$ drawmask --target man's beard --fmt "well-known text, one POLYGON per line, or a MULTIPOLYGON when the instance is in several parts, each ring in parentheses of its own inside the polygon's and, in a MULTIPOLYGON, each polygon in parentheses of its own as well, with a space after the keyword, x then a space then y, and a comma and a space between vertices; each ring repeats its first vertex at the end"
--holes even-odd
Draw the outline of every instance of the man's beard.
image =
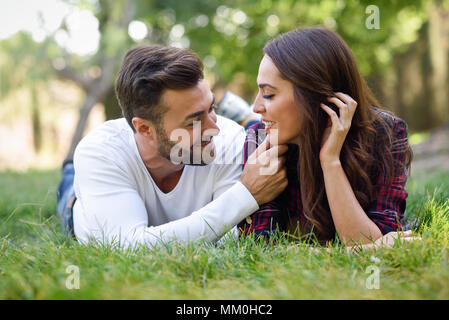
POLYGON ((181 148, 175 143, 169 139, 165 132, 164 128, 157 128, 156 132, 158 140, 158 152, 162 157, 175 163, 179 163, 178 159, 181 159, 181 163, 188 165, 199 166, 203 166, 207 165, 212 162, 215 156, 215 146, 212 140, 205 148, 201 148, 201 144, 195 144, 191 146, 189 152, 185 149, 181 148), (203 153, 210 155, 207 160, 203 159, 203 153), (172 152, 177 152, 176 156, 176 160, 171 157, 172 152))

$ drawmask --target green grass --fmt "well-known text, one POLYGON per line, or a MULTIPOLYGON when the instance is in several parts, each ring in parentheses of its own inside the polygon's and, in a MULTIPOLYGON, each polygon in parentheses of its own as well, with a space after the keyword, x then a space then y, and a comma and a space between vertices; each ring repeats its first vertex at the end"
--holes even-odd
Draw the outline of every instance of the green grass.
POLYGON ((81 246, 65 239, 59 230, 59 223, 55 214, 55 192, 59 177, 58 171, 24 173, 0 172, 0 278, 0 299, 449 299, 448 245, 449 241, 449 172, 409 178, 407 216, 422 218, 418 229, 424 241, 403 244, 397 243, 395 247, 349 254, 337 247, 312 253, 304 244, 289 242, 284 239, 274 246, 266 246, 248 238, 237 243, 229 241, 220 246, 204 244, 173 245, 154 250, 142 248, 136 251, 118 251, 107 247, 81 246), (65 269, 72 264, 80 268, 80 290, 69 290, 66 286, 67 274, 65 269), (370 274, 366 271, 369 266, 379 267, 380 290, 367 289, 366 282, 370 274))

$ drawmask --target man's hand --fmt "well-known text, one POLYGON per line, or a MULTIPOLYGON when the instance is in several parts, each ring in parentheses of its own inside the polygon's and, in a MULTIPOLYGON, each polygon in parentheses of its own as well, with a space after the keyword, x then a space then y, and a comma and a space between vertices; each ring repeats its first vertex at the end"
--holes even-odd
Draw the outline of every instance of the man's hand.
POLYGON ((242 174, 240 180, 251 193, 259 205, 269 202, 276 198, 286 187, 288 183, 285 166, 284 168, 285 160, 284 154, 289 148, 285 145, 270 146, 269 141, 269 136, 267 136, 263 143, 259 145, 255 152, 249 156, 242 174))

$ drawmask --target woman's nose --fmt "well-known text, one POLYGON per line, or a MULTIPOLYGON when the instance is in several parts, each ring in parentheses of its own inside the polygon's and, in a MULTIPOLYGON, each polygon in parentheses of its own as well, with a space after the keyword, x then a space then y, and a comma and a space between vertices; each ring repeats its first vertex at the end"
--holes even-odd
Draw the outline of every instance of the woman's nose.
POLYGON ((264 104, 263 103, 261 98, 260 100, 260 95, 258 95, 255 100, 253 110, 255 113, 262 114, 266 111, 265 108, 264 104))

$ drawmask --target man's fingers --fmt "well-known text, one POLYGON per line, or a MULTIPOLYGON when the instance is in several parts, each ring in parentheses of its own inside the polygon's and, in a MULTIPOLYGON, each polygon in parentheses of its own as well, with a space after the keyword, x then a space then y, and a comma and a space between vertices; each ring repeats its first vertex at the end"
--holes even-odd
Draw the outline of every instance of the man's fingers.
POLYGON ((280 189, 277 189, 283 191, 287 186, 288 185, 288 181, 286 172, 285 168, 283 169, 282 169, 277 173, 276 173, 274 178, 273 179, 274 182, 276 182, 275 187, 280 189))
POLYGON ((275 145, 270 148, 271 149, 264 151, 266 152, 268 157, 270 158, 274 158, 279 157, 286 153, 288 150, 288 146, 286 145, 275 145))
POLYGON ((279 145, 275 146, 278 148, 278 154, 279 156, 285 154, 288 150, 288 146, 286 145, 279 145))
POLYGON ((280 175, 280 176, 282 180, 286 180, 287 176, 287 173, 285 168, 283 168, 282 170, 281 168, 280 175))
POLYGON ((269 135, 267 135, 264 141, 261 143, 260 144, 256 150, 258 155, 265 151, 270 149, 269 135))
POLYGON ((267 135, 265 140, 259 144, 255 151, 252 152, 248 158, 247 162, 251 164, 255 164, 258 160, 256 159, 260 159, 266 157, 266 155, 264 154, 268 149, 269 151, 270 145, 269 140, 269 136, 267 135))
POLYGON ((266 158, 262 159, 267 165, 264 172, 269 175, 273 176, 273 181, 279 181, 280 179, 278 180, 280 172, 285 169, 285 157, 281 157, 276 159, 272 159, 266 158))
POLYGON ((280 188, 282 191, 285 190, 285 189, 288 185, 288 181, 285 180, 281 182, 279 186, 280 186, 280 188))
POLYGON ((280 163, 281 161, 281 166, 284 166, 287 160, 285 156, 281 156, 280 158, 279 156, 280 163))

